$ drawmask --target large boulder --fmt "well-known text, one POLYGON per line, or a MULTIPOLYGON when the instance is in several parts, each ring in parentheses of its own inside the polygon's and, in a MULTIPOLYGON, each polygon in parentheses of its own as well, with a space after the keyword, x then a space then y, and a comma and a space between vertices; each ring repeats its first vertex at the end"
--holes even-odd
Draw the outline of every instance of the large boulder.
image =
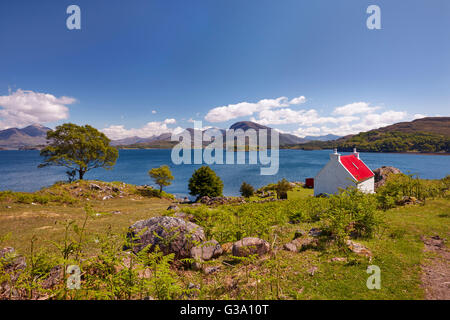
POLYGON ((390 166, 383 166, 380 168, 378 168, 373 171, 375 175, 375 189, 376 189, 382 186, 386 183, 387 177, 391 174, 401 174, 402 172, 397 168, 390 166))
POLYGON ((161 216, 139 221, 130 226, 128 234, 129 239, 135 238, 132 250, 136 253, 148 246, 150 251, 154 250, 157 244, 164 254, 174 253, 176 259, 190 258, 191 248, 206 240, 203 229, 197 225, 179 218, 163 216, 161 216))
POLYGON ((223 253, 223 250, 220 244, 215 240, 211 240, 200 244, 200 245, 196 246, 191 249, 191 257, 197 260, 201 260, 206 261, 210 260, 219 256, 223 253))
POLYGON ((258 238, 252 237, 247 237, 234 243, 232 249, 232 255, 238 257, 245 257, 251 255, 257 254, 261 256, 262 255, 268 253, 270 250, 270 244, 266 241, 258 238))

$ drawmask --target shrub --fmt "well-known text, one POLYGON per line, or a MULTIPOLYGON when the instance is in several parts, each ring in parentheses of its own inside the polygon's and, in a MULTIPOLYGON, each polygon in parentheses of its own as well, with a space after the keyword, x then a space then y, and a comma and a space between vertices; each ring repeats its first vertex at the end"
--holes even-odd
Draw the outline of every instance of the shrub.
POLYGON ((269 237, 272 226, 284 224, 288 221, 284 204, 270 202, 266 203, 248 203, 237 206, 231 205, 226 205, 211 209, 206 207, 182 209, 183 211, 194 216, 195 222, 203 228, 207 238, 213 238, 221 243, 228 242, 233 242, 251 236, 265 238, 269 237))
POLYGON ((188 187, 191 195, 196 196, 200 198, 204 196, 215 197, 222 195, 223 187, 223 183, 220 178, 216 174, 209 166, 202 166, 194 172, 191 178, 190 178, 188 187))
POLYGON ((284 178, 276 184, 275 190, 277 193, 277 198, 280 199, 287 199, 287 192, 292 189, 292 188, 289 182, 284 178))
POLYGON ((385 185, 377 189, 377 198, 380 208, 384 210, 392 208, 404 198, 402 197, 413 197, 424 203, 428 198, 443 197, 449 188, 449 178, 447 177, 441 180, 429 180, 419 179, 418 176, 402 174, 389 175, 385 185))
POLYGON ((382 220, 377 208, 377 202, 375 196, 371 194, 366 194, 353 187, 350 187, 342 191, 337 195, 331 195, 329 199, 328 209, 324 213, 321 219, 321 228, 328 234, 334 237, 341 246, 344 242, 350 235, 356 237, 372 237, 376 229, 380 224, 382 220))
POLYGON ((322 215, 328 210, 329 204, 329 199, 321 197, 307 197, 309 198, 288 201, 286 207, 288 217, 290 221, 294 223, 305 222, 312 222, 319 221, 322 215))
POLYGON ((254 190, 253 186, 245 182, 243 182, 240 188, 240 192, 243 197, 248 198, 254 195, 254 190))

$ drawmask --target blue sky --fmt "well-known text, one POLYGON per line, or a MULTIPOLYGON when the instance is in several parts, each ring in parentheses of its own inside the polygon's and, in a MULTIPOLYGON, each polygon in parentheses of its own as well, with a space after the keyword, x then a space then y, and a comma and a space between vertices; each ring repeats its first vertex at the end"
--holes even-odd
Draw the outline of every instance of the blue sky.
POLYGON ((68 121, 80 124, 91 124, 114 138, 136 135, 144 136, 192 126, 191 120, 202 120, 205 126, 227 127, 236 121, 253 120, 297 135, 348 134, 423 116, 450 115, 450 2, 446 0, 414 1, 376 1, 350 0, 346 1, 254 0, 133 1, 105 0, 39 1, 5 0, 0 3, 0 129, 39 122, 51 127, 68 121), (73 3, 81 8, 81 30, 67 30, 66 25, 66 8, 73 3), (381 8, 381 30, 368 30, 366 8, 373 3, 381 8))

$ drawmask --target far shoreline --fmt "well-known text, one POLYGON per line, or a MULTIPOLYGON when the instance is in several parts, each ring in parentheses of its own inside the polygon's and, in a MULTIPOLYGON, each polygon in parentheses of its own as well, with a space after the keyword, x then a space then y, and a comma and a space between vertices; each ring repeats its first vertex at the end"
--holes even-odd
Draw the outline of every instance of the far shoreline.
MULTIPOLYGON (((364 151, 358 151, 361 153, 368 153, 391 154, 397 154, 420 155, 432 155, 449 156, 450 154, 449 152, 421 152, 415 151, 393 152, 384 152, 364 151)), ((173 148, 116 148, 120 151, 121 150, 170 150, 173 148)), ((4 149, 0 148, 0 152, 3 151, 39 151, 42 149, 31 149, 33 148, 27 149, 4 149)), ((314 151, 333 150, 331 149, 321 149, 307 150, 301 149, 283 148, 278 149, 282 150, 305 151, 314 151)), ((244 150, 236 151, 233 152, 241 152, 244 150)), ((190 150, 195 150, 194 148, 190 150)), ((248 152, 247 150, 244 152, 248 152)), ((270 148, 267 149, 270 150, 270 148)))

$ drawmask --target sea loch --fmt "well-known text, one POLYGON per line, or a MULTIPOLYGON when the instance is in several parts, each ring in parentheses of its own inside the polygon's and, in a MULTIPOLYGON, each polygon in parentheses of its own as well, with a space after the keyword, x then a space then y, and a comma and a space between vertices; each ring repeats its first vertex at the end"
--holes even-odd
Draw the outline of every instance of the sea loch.
MULTIPOLYGON (((210 165, 224 182, 224 195, 229 196, 238 195, 240 185, 244 180, 257 188, 272 182, 285 178, 291 181, 303 181, 308 177, 314 177, 329 159, 330 150, 305 151, 299 150, 279 150, 279 170, 276 175, 268 176, 260 175, 260 165, 248 164, 236 164, 210 165)), ((119 181, 140 185, 152 183, 147 173, 149 169, 165 164, 169 165, 175 178, 171 186, 167 187, 165 190, 178 196, 188 196, 188 181, 192 174, 201 165, 195 164, 188 164, 174 165, 171 160, 171 149, 154 150, 120 150, 119 158, 113 170, 97 169, 87 173, 85 178, 90 180, 119 181)), ((59 180, 66 180, 65 169, 58 167, 37 168, 42 159, 39 155, 39 151, 0 151, 0 190, 26 191, 31 192, 50 185, 59 180)), ((431 155, 380 153, 361 153, 361 158, 372 170, 385 165, 394 166, 406 173, 418 174, 421 178, 432 179, 440 179, 450 173, 450 157, 443 155, 431 155)), ((250 154, 246 152, 246 158, 250 154)))

